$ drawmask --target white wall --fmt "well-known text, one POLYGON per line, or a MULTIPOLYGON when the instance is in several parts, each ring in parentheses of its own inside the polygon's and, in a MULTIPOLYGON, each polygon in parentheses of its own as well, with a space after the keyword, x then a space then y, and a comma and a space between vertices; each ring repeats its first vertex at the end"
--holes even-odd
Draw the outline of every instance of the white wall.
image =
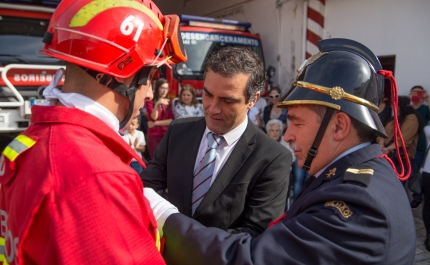
POLYGON ((276 67, 277 71, 275 76, 272 80, 275 85, 279 85, 286 92, 289 88, 294 77, 297 68, 301 63, 303 59, 302 35, 303 33, 303 0, 291 0, 277 7, 276 0, 219 0, 215 1, 203 0, 188 0, 184 3, 180 3, 176 2, 176 10, 167 4, 172 0, 156 0, 155 2, 163 13, 167 12, 174 13, 182 13, 205 16, 215 17, 219 17, 248 22, 252 24, 251 32, 260 34, 263 44, 263 51, 265 55, 265 59, 266 67, 270 65, 276 67))
MULTIPOLYGON (((430 93, 430 54, 427 48, 430 43, 430 0, 326 0, 325 15, 325 37, 329 38, 340 37, 353 39, 362 43, 370 48, 377 56, 396 55, 395 75, 399 89, 399 95, 406 95, 414 84, 423 85, 430 93)), ((304 59, 304 8, 306 0, 278 0, 284 4, 277 6, 275 0, 154 0, 163 13, 184 13, 216 17, 223 17, 252 23, 252 32, 261 34, 266 64, 275 66, 278 70, 273 83, 280 85, 284 92, 289 88, 298 68, 304 59)))
POLYGON ((395 75, 399 91, 399 95, 408 95, 411 87, 415 85, 422 85, 426 90, 430 92, 430 54, 428 48, 430 44, 430 0, 363 0, 359 1, 349 0, 326 0, 325 19, 325 25, 326 37, 341 37, 353 39, 362 43, 371 49, 377 56, 390 55, 396 55, 395 75))

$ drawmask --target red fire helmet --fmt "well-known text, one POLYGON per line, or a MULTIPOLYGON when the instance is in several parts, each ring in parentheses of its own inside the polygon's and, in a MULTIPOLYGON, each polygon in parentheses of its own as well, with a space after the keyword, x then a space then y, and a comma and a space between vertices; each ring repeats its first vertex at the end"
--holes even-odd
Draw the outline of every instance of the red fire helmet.
POLYGON ((144 66, 166 63, 171 64, 187 61, 187 57, 179 30, 179 17, 175 15, 167 15, 163 16, 157 6, 150 0, 63 0, 58 6, 51 19, 44 38, 45 46, 41 52, 50 56, 90 69, 121 78, 129 78, 144 66))

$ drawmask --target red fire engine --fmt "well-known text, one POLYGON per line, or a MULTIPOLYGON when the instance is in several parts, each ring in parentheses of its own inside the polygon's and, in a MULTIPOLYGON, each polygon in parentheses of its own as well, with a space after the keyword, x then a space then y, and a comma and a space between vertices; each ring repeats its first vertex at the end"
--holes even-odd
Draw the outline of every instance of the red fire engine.
POLYGON ((254 51, 259 55, 264 63, 264 59, 260 35, 249 33, 250 23, 231 20, 185 15, 181 15, 181 26, 180 28, 183 41, 188 57, 187 62, 174 65, 171 69, 164 66, 160 71, 161 76, 166 78, 169 82, 170 88, 169 97, 174 99, 178 95, 182 85, 189 84, 193 86, 196 90, 196 95, 201 97, 204 76, 203 65, 207 57, 213 52, 227 45, 236 45, 245 46, 254 51))
MULTIPOLYGON (((42 39, 46 31, 51 16, 55 8, 61 0, 0 0, 0 150, 21 131, 25 130, 29 124, 31 112, 31 107, 34 103, 43 99, 42 92, 52 79, 57 69, 65 66, 64 62, 38 52, 43 49, 42 39)), ((188 55, 188 61, 171 67, 163 66, 159 72, 161 77, 165 77, 170 84, 169 98, 176 98, 182 85, 191 84, 196 90, 196 94, 200 97, 203 87, 203 64, 208 56, 213 52, 227 45, 239 45, 248 47, 257 53, 264 62, 261 39, 258 35, 250 33, 251 24, 231 20, 202 17, 187 15, 181 15, 181 27, 180 27, 184 45, 188 55)))
POLYGON ((29 1, 10 1, 0 0, 0 7, 0 116, 0 148, 4 141, 7 142, 19 132, 24 130, 29 126, 30 111, 31 105, 42 98, 42 90, 49 84, 58 68, 64 67, 64 63, 59 60, 41 54, 37 51, 43 49, 43 44, 42 39, 47 29, 48 24, 55 7, 61 0, 44 2, 40 1, 36 4, 29 1))

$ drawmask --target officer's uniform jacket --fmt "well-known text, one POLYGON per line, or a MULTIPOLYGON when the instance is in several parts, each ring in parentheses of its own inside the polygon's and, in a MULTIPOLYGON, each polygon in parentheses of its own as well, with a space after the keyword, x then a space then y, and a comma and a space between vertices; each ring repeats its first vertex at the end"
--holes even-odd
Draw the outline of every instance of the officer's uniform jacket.
POLYGON ((387 160, 383 158, 379 145, 370 145, 346 155, 327 167, 318 177, 303 190, 282 221, 270 227, 259 236, 253 239, 247 234, 243 233, 234 235, 215 228, 205 228, 195 221, 180 214, 173 214, 167 219, 163 229, 166 240, 164 255, 167 264, 334 264, 384 264, 391 265, 412 264, 415 256, 415 227, 409 202, 404 189, 387 160))

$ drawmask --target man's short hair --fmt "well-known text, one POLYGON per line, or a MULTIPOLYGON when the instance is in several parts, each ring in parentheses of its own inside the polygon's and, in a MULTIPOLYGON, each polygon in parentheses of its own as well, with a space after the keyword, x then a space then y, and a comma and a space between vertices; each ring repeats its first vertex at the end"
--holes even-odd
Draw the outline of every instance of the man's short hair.
POLYGON ((412 87, 411 90, 412 92, 413 89, 417 89, 424 90, 424 88, 420 85, 416 85, 412 87))
POLYGON ((258 92, 263 90, 266 82, 266 75, 263 62, 257 54, 248 48, 236 46, 228 46, 222 48, 218 51, 211 54, 211 55, 204 64, 205 75, 210 70, 225 77, 230 77, 241 73, 251 75, 245 89, 245 98, 247 102, 252 101, 257 93, 258 92))
MULTIPOLYGON (((350 117, 352 125, 356 131, 359 138, 360 142, 367 142, 372 141, 375 136, 375 133, 371 128, 352 117, 348 115, 350 117)), ((327 108, 327 107, 319 105, 303 105, 310 109, 318 114, 320 122, 322 122, 322 120, 326 112, 327 108)), ((339 111, 336 110, 334 114, 339 111)))

